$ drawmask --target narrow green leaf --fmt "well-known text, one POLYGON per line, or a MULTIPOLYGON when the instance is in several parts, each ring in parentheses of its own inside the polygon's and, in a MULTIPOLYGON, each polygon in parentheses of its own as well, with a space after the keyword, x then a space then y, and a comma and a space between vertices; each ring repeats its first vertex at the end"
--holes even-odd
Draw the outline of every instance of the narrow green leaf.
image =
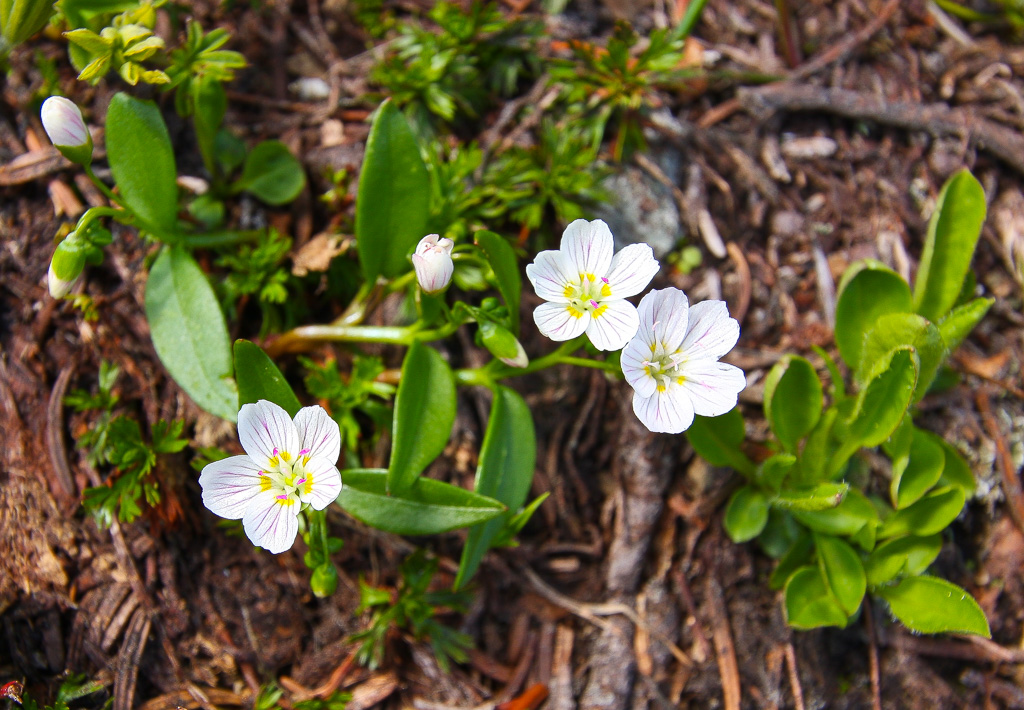
POLYGON ((780 509, 796 511, 821 511, 833 509, 840 505, 850 489, 849 484, 825 482, 809 489, 791 489, 783 490, 778 497, 772 501, 772 506, 780 509))
POLYGON ((215 295, 205 275, 187 251, 177 247, 164 249, 153 264, 146 286, 145 309, 153 343, 159 358, 175 381, 204 410, 231 421, 236 421, 239 408, 237 391, 232 380, 232 353, 225 320, 215 295))
POLYGON ((750 486, 743 486, 734 492, 730 498, 724 516, 724 525, 727 533, 733 542, 740 543, 746 542, 758 536, 764 528, 768 519, 768 502, 764 495, 756 489, 750 486))
POLYGON ((460 589, 476 572, 483 556, 509 520, 524 504, 532 483, 536 462, 536 439, 533 421, 528 405, 518 393, 507 387, 499 387, 495 393, 487 428, 481 448, 474 489, 477 493, 494 498, 508 507, 509 512, 471 529, 465 544, 453 588, 460 589))
POLYGON ((305 186, 306 178, 301 164, 284 144, 275 140, 267 140, 256 145, 246 156, 242 175, 233 187, 234 192, 247 191, 269 205, 282 205, 295 199, 305 186))
POLYGON ((987 638, 992 636, 984 613, 978 604, 968 592, 951 582, 931 576, 915 576, 904 579, 895 586, 879 588, 876 593, 888 602, 894 616, 908 628, 919 633, 941 633, 946 632, 978 635, 987 638))
MULTIPOLYGON (((896 349, 909 346, 913 347, 919 359, 919 370, 913 401, 919 401, 927 391, 947 353, 943 340, 937 327, 921 316, 908 314, 890 314, 879 317, 866 335, 861 359, 861 363, 876 363, 885 358, 887 354, 896 349)), ((870 372, 861 371, 860 376, 870 375, 870 372)), ((861 385, 867 381, 860 378, 861 385)))
POLYGON ((800 522, 812 530, 831 535, 850 537, 858 534, 866 526, 877 526, 879 522, 878 514, 874 506, 856 487, 850 488, 840 505, 831 509, 816 511, 793 511, 792 515, 800 522))
POLYGON ((899 510, 905 508, 921 499, 939 480, 944 466, 945 456, 942 447, 918 430, 914 429, 908 458, 901 460, 900 466, 894 465, 893 476, 890 486, 890 497, 894 507, 899 510))
POLYGON ((864 564, 867 581, 870 586, 874 587, 891 581, 899 576, 915 576, 923 573, 936 558, 941 550, 942 541, 940 533, 927 536, 907 536, 890 540, 880 545, 869 554, 864 564))
POLYGON ((287 411, 293 419, 302 406, 293 390, 275 364, 259 346, 247 340, 239 339, 234 343, 234 368, 238 389, 239 407, 244 404, 257 402, 262 399, 275 403, 287 411))
POLYGON ((883 539, 908 535, 926 536, 941 532, 960 514, 965 502, 965 491, 958 486, 953 485, 933 490, 911 506, 895 512, 884 520, 879 531, 879 537, 883 539))
POLYGON ((858 609, 867 589, 865 571, 859 555, 848 543, 836 537, 826 535, 814 534, 814 540, 817 551, 819 567, 830 589, 847 616, 852 616, 858 609))
POLYGON ((942 447, 944 454, 944 463, 942 475, 940 481, 945 485, 955 485, 963 489, 967 497, 971 496, 975 492, 976 486, 975 478, 968 464, 960 453, 947 441, 931 432, 922 431, 923 434, 942 447))
POLYGON ((380 469, 350 469, 342 472, 343 489, 336 502, 349 514, 376 529, 401 535, 432 535, 483 522, 500 515, 506 509, 500 502, 447 483, 427 478, 419 478, 400 495, 387 493, 388 472, 380 469))
POLYGON ((877 363, 878 367, 874 368, 867 385, 858 396, 856 412, 850 425, 850 445, 869 447, 877 446, 885 442, 900 423, 910 404, 916 386, 919 362, 916 352, 908 348, 901 348, 893 351, 877 363))
POLYGON ((830 626, 843 627, 847 626, 848 616, 830 590, 818 567, 808 565, 798 570, 790 576, 785 587, 785 606, 787 622, 791 626, 798 629, 810 629, 830 626))
POLYGON ((774 366, 765 380, 764 397, 764 407, 765 415, 773 431, 788 452, 796 451, 799 441, 813 429, 821 417, 823 400, 822 384, 810 362, 801 357, 787 354, 774 366))
POLYGON ((811 562, 814 548, 812 537, 806 531, 795 540, 776 566, 769 578, 769 585, 771 589, 776 590, 782 589, 793 574, 798 570, 811 562))
POLYGON ((914 311, 934 322, 941 321, 955 304, 968 271, 986 214, 985 194, 981 184, 965 169, 952 176, 942 188, 929 225, 925 246, 915 284, 913 305, 914 311))
POLYGON ((938 327, 948 352, 955 350, 964 340, 974 327, 978 324, 994 303, 994 299, 988 298, 977 298, 955 308, 944 318, 939 322, 938 327))
POLYGON ((716 466, 729 466, 748 476, 754 475, 757 466, 742 452, 741 446, 745 436, 744 422, 738 407, 719 417, 708 417, 696 416, 691 426, 686 432, 687 437, 696 452, 710 464, 716 466))
POLYGON ((865 335, 879 317, 886 314, 912 312, 912 299, 909 286, 897 273, 877 261, 865 260, 852 265, 844 274, 837 297, 835 339, 841 355, 852 371, 857 372, 862 368, 860 359, 865 335))
POLYGON ((443 450, 449 439, 455 416, 455 383, 450 368, 437 351, 417 341, 409 348, 402 366, 401 380, 396 394, 394 411, 393 442, 388 472, 388 487, 390 492, 396 495, 402 494, 415 482, 422 472, 443 450))
POLYGON ((494 273, 498 288, 508 309, 513 333, 519 336, 519 314, 521 298, 521 278, 517 259, 513 249, 506 239, 492 232, 480 230, 474 234, 475 242, 484 254, 494 273))
POLYGON ((112 98, 107 112, 105 140, 108 160, 114 180, 125 202, 144 223, 142 228, 153 231, 160 237, 176 232, 177 198, 177 174, 172 144, 160 111, 153 102, 136 99, 123 93, 117 93, 112 98))
MULTIPOLYGON (((810 485, 820 481, 826 477, 826 466, 835 446, 833 442, 832 431, 838 419, 839 411, 836 406, 831 406, 826 410, 816 426, 808 436, 796 468, 795 481, 804 485, 810 485)), ((843 400, 844 403, 852 403, 854 400, 843 400)))
POLYGON ((405 118, 389 99, 378 110, 371 128, 359 182, 356 206, 356 230, 357 248, 365 280, 372 283, 379 276, 392 278, 411 269, 409 257, 420 239, 425 236, 429 212, 429 177, 415 138, 405 118))

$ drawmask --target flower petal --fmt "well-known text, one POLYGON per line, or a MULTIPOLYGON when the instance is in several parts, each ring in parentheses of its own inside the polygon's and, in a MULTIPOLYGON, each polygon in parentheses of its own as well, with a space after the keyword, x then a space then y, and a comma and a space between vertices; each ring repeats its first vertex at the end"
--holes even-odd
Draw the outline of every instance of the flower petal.
POLYGON ((284 552, 292 546, 298 530, 298 517, 299 501, 294 498, 282 500, 278 498, 279 492, 276 488, 261 492, 251 501, 243 517, 243 528, 248 538, 256 545, 264 548, 274 554, 284 552))
POLYGON ((322 510, 337 499, 342 489, 342 481, 341 476, 334 463, 325 458, 313 457, 304 466, 307 481, 298 489, 300 500, 304 503, 309 503, 314 510, 322 510))
POLYGON ((652 349, 661 343, 662 351, 671 353, 676 350, 686 335, 689 309, 688 300, 684 292, 676 288, 667 288, 650 292, 642 298, 638 309, 640 324, 637 336, 652 349))
POLYGON ((645 289, 660 268, 659 262, 654 258, 652 248, 647 244, 631 244, 619 251, 612 260, 610 270, 607 274, 608 283, 611 289, 611 298, 626 298, 636 295, 645 289))
POLYGON ((711 417, 718 416, 726 413, 736 406, 738 399, 738 393, 746 387, 745 377, 742 370, 729 364, 708 360, 699 360, 686 363, 683 367, 684 380, 680 386, 686 393, 696 414, 711 417))
POLYGON ((552 303, 543 303, 534 310, 534 319, 539 331, 548 338, 557 341, 565 341, 577 337, 585 331, 591 320, 589 312, 576 311, 566 304, 552 303))
POLYGON ((307 455, 322 458, 334 465, 339 459, 342 442, 339 426, 336 421, 329 416, 322 406, 311 406, 300 409, 293 422, 299 436, 301 449, 298 455, 307 455))
POLYGON ((688 359, 709 359, 716 360, 731 350, 738 340, 740 330, 738 322, 729 316, 727 307, 724 301, 702 301, 691 307, 687 327, 687 332, 681 346, 688 359))
POLYGON ((569 299, 565 292, 567 286, 580 283, 578 274, 573 274, 561 252, 553 250, 539 252, 534 262, 526 266, 526 274, 533 285, 537 295, 547 301, 559 303, 566 303, 569 299))
POLYGON ((654 394, 658 384, 649 371, 648 366, 644 364, 651 356, 650 348, 639 337, 635 337, 624 346, 620 356, 620 365, 626 380, 639 396, 646 398, 654 394))
POLYGON ((638 392, 634 394, 633 403, 634 412, 643 424, 652 432, 676 434, 686 430, 693 423, 694 413, 692 404, 681 388, 672 386, 649 397, 641 397, 638 392))
POLYGON ((606 223, 601 220, 588 221, 581 219, 573 221, 565 230, 561 240, 560 250, 565 261, 565 266, 578 277, 579 274, 590 274, 600 278, 606 275, 610 267, 614 250, 614 239, 606 223))
POLYGON ((238 455, 207 464, 202 470, 199 480, 202 491, 203 504, 214 514, 227 519, 242 519, 249 503, 261 490, 261 468, 253 459, 246 455, 238 455))
POLYGON ((607 351, 620 350, 636 334, 639 326, 639 319, 635 306, 623 299, 618 301, 602 302, 599 308, 592 313, 590 323, 586 328, 586 332, 593 345, 600 350, 607 351))
POLYGON ((291 418, 283 408, 266 400, 260 400, 254 404, 250 403, 242 406, 238 416, 238 434, 243 449, 258 465, 269 466, 269 460, 283 451, 295 456, 300 449, 300 439, 291 418))

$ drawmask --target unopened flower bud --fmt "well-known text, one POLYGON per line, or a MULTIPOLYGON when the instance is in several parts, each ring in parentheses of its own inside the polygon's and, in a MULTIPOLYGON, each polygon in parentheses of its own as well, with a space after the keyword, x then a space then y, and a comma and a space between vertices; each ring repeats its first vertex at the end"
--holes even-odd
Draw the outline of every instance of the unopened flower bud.
POLYGON ((431 234, 421 239, 412 257, 413 264, 420 287, 426 294, 436 294, 446 290, 451 280, 454 269, 453 261, 451 256, 454 244, 451 239, 440 237, 436 234, 431 234))
POLYGON ((62 298, 68 294, 82 274, 86 260, 86 252, 84 246, 76 236, 74 231, 58 245, 51 262, 48 272, 48 287, 52 298, 62 298))
POLYGON ((497 358, 510 367, 524 368, 529 364, 529 360, 522 346, 514 335, 507 329, 492 322, 482 322, 480 326, 480 333, 483 344, 497 358))
POLYGON ((338 574, 333 564, 329 561, 318 566, 314 571, 311 577, 310 585, 314 595, 320 598, 325 598, 330 596, 336 591, 338 584, 338 574))
POLYGON ((80 111, 75 103, 64 97, 52 96, 43 103, 41 110, 41 119, 45 130, 52 143, 68 159, 80 165, 87 165, 92 161, 93 141, 80 111))

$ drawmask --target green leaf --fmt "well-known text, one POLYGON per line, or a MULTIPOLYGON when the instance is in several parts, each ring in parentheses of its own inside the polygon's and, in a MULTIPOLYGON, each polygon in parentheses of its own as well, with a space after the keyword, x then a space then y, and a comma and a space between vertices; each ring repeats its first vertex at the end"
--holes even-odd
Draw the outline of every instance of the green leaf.
POLYGON ((986 214, 985 193, 979 182, 966 168, 950 178, 942 188, 929 224, 925 245, 915 283, 913 303, 914 311, 934 322, 939 322, 956 303, 969 268, 986 214))
POLYGON ((709 417, 695 416, 693 423, 685 434, 696 452, 709 463, 714 466, 729 466, 748 476, 754 475, 757 466, 740 450, 745 436, 744 422, 738 407, 719 417, 709 417))
POLYGON ((954 485, 963 489, 966 496, 972 495, 976 488, 975 478, 968 464, 957 450, 950 443, 933 433, 922 430, 922 434, 941 446, 944 453, 944 465, 940 481, 945 485, 954 485))
POLYGON ((965 502, 965 494, 963 489, 958 486, 947 486, 932 491, 912 505, 896 512, 883 521, 879 534, 880 538, 902 537, 909 534, 921 536, 925 536, 941 532, 960 514, 965 502))
POLYGON ((764 495, 756 489, 750 486, 743 486, 734 492, 730 498, 724 516, 724 525, 727 533, 733 542, 740 543, 746 542, 758 536, 764 528, 768 519, 768 502, 764 495))
POLYGON ((970 594, 958 586, 945 580, 929 576, 914 576, 905 579, 895 586, 880 588, 876 593, 888 602, 894 616, 908 628, 919 633, 941 633, 946 632, 978 635, 990 639, 991 633, 984 612, 970 594))
POLYGON ((988 298, 977 298, 955 308, 939 322, 938 328, 948 353, 954 351, 964 340, 974 327, 978 324, 994 303, 994 299, 988 298))
POLYGON ((793 516, 800 522, 812 530, 826 534, 847 537, 855 536, 866 527, 875 528, 879 523, 878 514, 874 506, 855 486, 849 490, 841 503, 835 508, 817 511, 792 511, 793 516))
POLYGON ((793 574, 799 569, 810 563, 814 547, 811 535, 803 532, 792 544, 771 574, 769 580, 770 589, 777 590, 782 589, 793 574))
POLYGON ((349 514, 376 529, 403 535, 431 535, 484 522, 501 514, 506 509, 500 502, 443 482, 426 478, 418 478, 400 495, 387 492, 389 472, 379 469, 350 469, 342 472, 343 488, 336 502, 349 514))
POLYGON ((513 333, 519 336, 519 315, 521 300, 521 278, 515 252, 506 239, 492 232, 482 230, 475 233, 474 238, 475 242, 484 254, 494 273, 498 288, 508 309, 513 333))
POLYGON ((162 237, 176 232, 177 198, 177 174, 173 150, 168 132, 159 109, 153 102, 140 100, 118 92, 112 98, 107 112, 105 140, 108 160, 114 180, 126 204, 144 222, 140 226, 162 237))
MULTIPOLYGON (((795 480, 803 484, 811 484, 817 482, 826 477, 826 465, 834 448, 832 432, 838 418, 839 412, 836 406, 831 406, 826 410, 816 426, 811 432, 807 438, 797 465, 795 480)), ((844 404, 853 400, 843 400, 844 404)))
POLYGON ((784 490, 772 502, 772 506, 781 509, 796 511, 821 511, 833 509, 840 505, 850 489, 849 484, 825 482, 810 489, 790 489, 784 490))
POLYGON ((765 380, 764 397, 764 410, 766 419, 787 452, 795 451, 800 440, 813 429, 821 417, 823 400, 823 387, 813 367, 805 358, 787 354, 774 366, 765 380))
POLYGON ((455 416, 455 383, 450 368, 437 351, 417 341, 409 348, 402 366, 401 380, 396 394, 394 414, 393 443, 388 472, 388 491, 399 496, 414 483, 423 471, 444 449, 450 436, 455 416))
POLYGON ((499 387, 495 392, 487 427, 481 449, 474 487, 475 492, 494 498, 509 507, 509 512, 469 530, 453 589, 459 589, 474 576, 483 556, 509 520, 524 504, 532 483, 536 461, 536 436, 532 417, 528 406, 518 393, 507 387, 499 387))
POLYGON ((785 587, 785 605, 787 624, 798 629, 810 629, 830 626, 843 627, 847 626, 848 616, 830 590, 818 567, 807 566, 798 570, 790 576, 785 587))
POLYGON ((790 515, 783 511, 769 507, 768 519, 764 529, 757 538, 758 546, 770 557, 777 560, 782 558, 798 538, 805 533, 804 528, 790 515))
POLYGON ((846 542, 833 536, 814 534, 814 541, 817 551, 819 567, 830 589, 847 616, 852 616, 857 610, 866 592, 866 576, 859 554, 846 542))
POLYGON ((291 387, 275 364, 260 347, 247 340, 239 339, 234 343, 234 368, 238 389, 239 407, 244 404, 257 402, 262 399, 275 403, 287 411, 293 419, 302 406, 291 387))
POLYGON ((258 143, 246 157, 242 175, 233 187, 233 192, 247 191, 265 203, 272 205, 282 205, 295 199, 303 189, 306 180, 302 165, 284 144, 274 139, 258 143))
MULTIPOLYGON (((934 378, 947 352, 938 328, 920 315, 909 314, 891 314, 880 317, 866 335, 861 361, 868 366, 885 358, 888 353, 901 347, 912 346, 918 355, 920 366, 913 401, 919 401, 926 392, 934 378)), ((859 375, 870 374, 862 371, 859 375)), ((867 380, 859 380, 862 384, 867 380)))
POLYGON ((780 453, 769 457, 758 466, 755 478, 760 484, 773 491, 778 491, 781 487, 787 476, 793 469, 797 459, 793 454, 780 453))
POLYGON ((853 372, 860 371, 863 342, 868 331, 880 316, 892 313, 912 312, 912 299, 909 287, 901 276, 879 262, 870 259, 853 264, 844 274, 837 297, 835 339, 841 355, 853 372))
POLYGON ((892 351, 879 361, 869 377, 867 386, 859 393, 855 413, 850 425, 849 446, 876 447, 886 441, 899 424, 911 402, 917 380, 919 362, 916 352, 908 348, 900 348, 892 351))
POLYGON ((421 238, 425 235, 429 212, 430 179, 415 138, 405 118, 389 99, 381 105, 371 127, 359 182, 356 206, 356 230, 357 248, 365 280, 372 283, 380 276, 392 278, 409 270, 411 266, 408 258, 421 238))
POLYGON ((908 457, 901 458, 899 462, 894 461, 893 476, 890 486, 890 497, 895 509, 903 509, 919 500, 940 480, 945 460, 945 455, 941 447, 919 430, 914 429, 908 457))
POLYGON ((164 249, 153 264, 146 287, 145 308, 153 343, 159 358, 175 381, 204 410, 231 421, 236 421, 239 408, 237 391, 232 380, 232 353, 225 320, 215 295, 205 275, 188 252, 179 247, 164 249))
POLYGON ((881 544, 869 554, 864 564, 868 584, 873 587, 889 582, 899 576, 915 576, 921 574, 936 558, 941 550, 942 541, 940 533, 927 536, 907 536, 894 539, 881 544))

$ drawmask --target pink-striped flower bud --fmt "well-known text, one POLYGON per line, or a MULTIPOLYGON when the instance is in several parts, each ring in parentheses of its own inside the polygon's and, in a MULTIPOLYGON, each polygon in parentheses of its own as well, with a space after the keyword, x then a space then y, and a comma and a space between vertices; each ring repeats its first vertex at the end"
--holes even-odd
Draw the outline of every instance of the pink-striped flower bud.
POLYGON ((454 269, 453 261, 451 256, 454 244, 451 239, 440 237, 436 234, 431 234, 421 239, 412 257, 412 261, 420 287, 426 294, 436 294, 446 290, 451 280, 454 269))
POLYGON ((93 142, 80 110, 75 103, 64 97, 52 96, 43 103, 41 110, 41 119, 45 130, 53 145, 71 161, 84 166, 92 160, 93 142))

